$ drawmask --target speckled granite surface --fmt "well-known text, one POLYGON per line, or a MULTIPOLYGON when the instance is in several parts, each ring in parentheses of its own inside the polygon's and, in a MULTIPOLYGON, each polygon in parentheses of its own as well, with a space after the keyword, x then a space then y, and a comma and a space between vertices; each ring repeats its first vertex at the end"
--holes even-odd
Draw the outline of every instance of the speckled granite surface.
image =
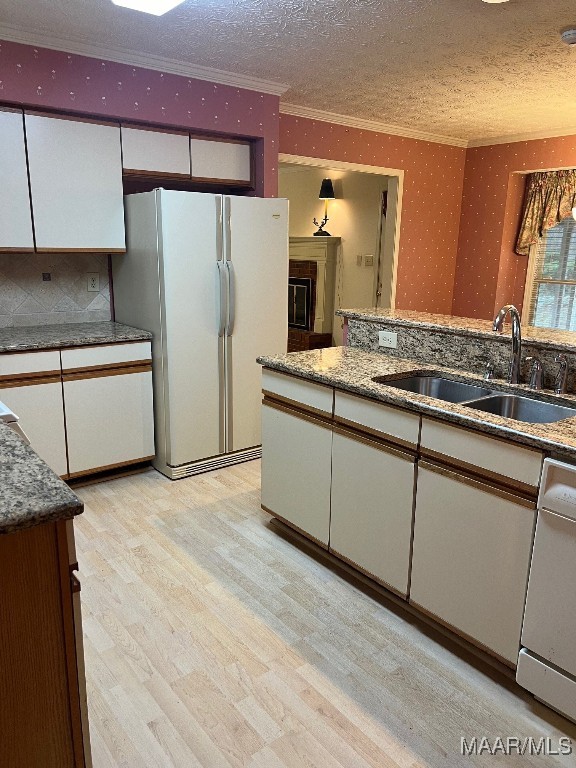
MULTIPOLYGON (((481 337, 494 339, 495 335, 492 329, 492 321, 446 315, 440 315, 404 310, 396 310, 371 308, 361 309, 338 309, 335 314, 353 319, 369 322, 391 323, 399 323, 406 326, 448 331, 456 335, 481 337)), ((527 342, 533 342, 542 348, 560 349, 576 352, 576 332, 530 327, 522 328, 523 339, 527 342)), ((510 336, 510 323, 507 319, 504 336, 510 336)))
POLYGON ((0 534, 10 533, 44 523, 73 517, 83 512, 83 503, 48 467, 29 446, 25 445, 15 432, 0 421, 0 534))
POLYGON ((507 438, 511 441, 541 449, 560 459, 576 462, 576 417, 549 424, 530 424, 490 414, 462 405, 445 402, 423 395, 415 394, 371 381, 373 376, 387 376, 391 378, 415 372, 440 373, 454 380, 483 384, 494 390, 532 396, 542 400, 576 408, 576 395, 558 397, 548 392, 535 393, 522 385, 510 385, 499 378, 487 383, 479 376, 436 365, 424 365, 414 361, 348 347, 338 347, 313 351, 258 358, 258 362, 267 367, 295 375, 428 415, 501 437, 507 438))
POLYGON ((98 344, 109 344, 151 339, 152 335, 147 331, 141 330, 115 322, 90 322, 86 323, 76 323, 0 329, 0 352, 21 352, 48 349, 57 349, 69 347, 98 344))

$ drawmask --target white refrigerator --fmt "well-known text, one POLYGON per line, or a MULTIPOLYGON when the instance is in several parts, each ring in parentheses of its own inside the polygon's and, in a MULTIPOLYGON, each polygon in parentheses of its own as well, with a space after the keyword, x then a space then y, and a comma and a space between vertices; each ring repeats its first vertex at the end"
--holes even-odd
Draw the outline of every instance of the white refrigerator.
POLYGON ((288 201, 283 199, 227 196, 159 189, 125 197, 128 252, 113 257, 113 289, 116 321, 146 329, 152 333, 156 445, 155 467, 173 480, 261 456, 260 440, 261 371, 256 356, 285 353, 287 342, 288 238, 288 201))

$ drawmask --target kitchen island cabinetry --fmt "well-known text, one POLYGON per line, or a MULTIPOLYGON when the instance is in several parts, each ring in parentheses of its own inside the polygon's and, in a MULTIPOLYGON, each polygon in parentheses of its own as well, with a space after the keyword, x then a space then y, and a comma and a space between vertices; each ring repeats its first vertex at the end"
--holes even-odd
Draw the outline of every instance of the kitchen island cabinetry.
POLYGON ((125 252, 125 244, 120 126, 25 112, 25 118, 30 186, 37 252, 125 252))
POLYGON ((0 135, 2 139, 0 143, 0 177, 2 181, 0 188, 0 252, 15 252, 20 253, 34 250, 31 210, 28 183, 23 116, 21 111, 0 108, 0 135))
POLYGON ((333 389, 301 381, 271 372, 265 372, 263 378, 264 399, 262 410, 262 504, 265 509, 326 548, 329 540, 332 430, 330 421, 333 407, 333 389))

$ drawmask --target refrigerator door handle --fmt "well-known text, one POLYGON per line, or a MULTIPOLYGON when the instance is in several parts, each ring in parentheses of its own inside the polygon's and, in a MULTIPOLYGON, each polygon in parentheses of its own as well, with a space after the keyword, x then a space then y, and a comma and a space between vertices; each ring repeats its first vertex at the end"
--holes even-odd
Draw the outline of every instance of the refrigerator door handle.
POLYGON ((235 321, 235 281, 233 267, 231 261, 226 261, 225 263, 227 274, 228 302, 228 313, 226 328, 226 335, 230 337, 233 333, 235 321))
POLYGON ((218 261, 217 265, 219 285, 219 317, 218 336, 221 337, 225 334, 228 322, 227 311, 227 280, 225 280, 224 275, 225 266, 222 261, 218 261))

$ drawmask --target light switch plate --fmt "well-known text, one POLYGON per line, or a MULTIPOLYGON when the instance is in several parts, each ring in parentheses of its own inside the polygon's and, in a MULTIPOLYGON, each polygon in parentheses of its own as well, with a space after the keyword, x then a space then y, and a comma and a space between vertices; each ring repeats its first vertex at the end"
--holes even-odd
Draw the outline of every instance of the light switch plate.
POLYGON ((384 331, 379 331, 378 335, 380 347, 395 348, 397 347, 397 333, 384 331))

